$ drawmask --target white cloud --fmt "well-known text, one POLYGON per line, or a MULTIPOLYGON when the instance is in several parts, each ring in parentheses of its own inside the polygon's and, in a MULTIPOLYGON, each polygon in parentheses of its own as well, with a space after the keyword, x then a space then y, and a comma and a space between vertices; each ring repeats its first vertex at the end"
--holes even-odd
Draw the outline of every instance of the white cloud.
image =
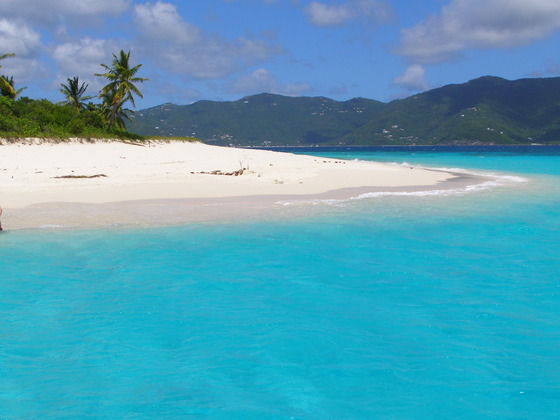
POLYGON ((18 20, 9 20, 4 18, 0 18, 0 44, 2 47, 2 53, 14 53, 20 57, 33 56, 41 47, 40 34, 35 31, 29 26, 22 21, 18 20))
MULTIPOLYGON (((103 79, 93 75, 96 73, 103 73, 103 69, 100 64, 105 64, 110 65, 112 58, 112 54, 116 53, 119 49, 115 42, 110 40, 86 38, 79 40, 61 44, 54 47, 52 51, 52 57, 57 65, 59 72, 56 82, 56 86, 62 82, 66 82, 66 79, 78 76, 80 80, 90 84, 90 89, 89 94, 93 94, 93 90, 98 91, 104 83, 103 79)), ((131 56, 131 61, 135 58, 131 56)))
POLYGON ((2 69, 0 69, 0 73, 9 77, 14 77, 16 85, 16 89, 21 87, 26 84, 35 82, 37 78, 41 79, 47 76, 48 71, 39 60, 33 59, 23 59, 17 57, 13 58, 9 58, 2 61, 2 69))
POLYGON ((32 21, 39 24, 47 26, 60 21, 67 17, 89 17, 101 15, 116 15, 125 12, 130 6, 130 0, 25 0, 24 6, 21 0, 0 0, 0 15, 8 17, 16 17, 32 21))
POLYGON ((274 77, 265 69, 258 69, 249 75, 245 75, 241 77, 232 84, 229 90, 234 93, 259 93, 263 92, 274 93, 276 90, 278 85, 274 77))
POLYGON ((429 89, 429 85, 425 78, 425 69, 420 65, 415 64, 407 67, 403 74, 398 76, 393 79, 393 85, 398 86, 410 91, 423 91, 429 89))
POLYGON ((42 67, 37 59, 38 56, 43 47, 39 34, 21 20, 9 20, 4 18, 0 18, 0 46, 2 46, 2 50, 0 54, 11 53, 15 53, 16 57, 3 60, 1 64, 3 68, 1 70, 2 74, 9 76, 13 76, 18 85, 22 82, 28 83, 33 77, 42 67))
POLYGON ((84 38, 75 42, 66 43, 58 45, 53 49, 52 56, 60 69, 72 75, 80 75, 97 73, 102 70, 99 64, 104 63, 108 64, 109 57, 115 52, 115 47, 112 42, 100 39, 84 38))
POLYGON ((345 24, 352 20, 365 18, 367 20, 376 22, 385 20, 389 18, 391 14, 390 8, 386 4, 382 3, 377 0, 350 0, 339 4, 329 4, 317 1, 312 1, 305 9, 305 13, 313 24, 319 26, 337 26, 345 24))
POLYGON ((191 45, 200 42, 202 36, 199 28, 194 25, 184 21, 177 11, 173 4, 159 1, 156 3, 151 3, 139 4, 134 7, 135 18, 143 35, 151 41, 165 41, 171 44, 182 44, 191 45))
POLYGON ((401 34, 401 44, 396 52, 416 63, 440 62, 450 59, 467 49, 486 48, 504 48, 525 45, 548 36, 560 28, 560 0, 453 0, 438 13, 415 26, 403 30, 401 34))
POLYGON ((231 93, 244 94, 270 93, 280 94, 288 96, 296 96, 311 91, 312 89, 310 85, 306 83, 296 83, 284 85, 280 85, 269 71, 261 68, 254 71, 249 75, 244 75, 228 86, 228 89, 231 93))
POLYGON ((5 73, 11 75, 18 81, 48 86, 57 90, 60 82, 65 82, 68 77, 78 76, 82 79, 87 79, 90 84, 99 86, 100 82, 92 74, 100 70, 99 63, 111 58, 110 54, 99 55, 92 52, 96 49, 95 43, 105 42, 86 39, 74 41, 72 36, 67 34, 65 25, 77 27, 81 30, 98 24, 103 17, 118 15, 130 9, 130 0, 26 0, 22 6, 22 0, 0 0, 0 42, 3 52, 16 52, 16 59, 10 59, 5 68, 5 73), (47 41, 43 40, 40 33, 34 28, 44 28, 47 41), (57 45, 54 40, 68 39, 71 41, 57 45), (50 58, 57 65, 58 69, 51 68, 50 58), (49 58, 45 57, 45 52, 50 54, 49 58))
POLYGON ((173 73, 185 75, 198 79, 210 79, 222 77, 233 72, 239 68, 265 59, 282 52, 280 48, 261 41, 242 38, 231 41, 204 33, 199 27, 183 20, 177 11, 174 5, 161 1, 154 3, 137 4, 134 9, 134 16, 140 36, 139 45, 147 57, 151 57, 154 61, 154 65, 173 73))
POLYGON ((319 26, 334 26, 342 24, 356 17, 355 13, 351 9, 348 5, 329 5, 314 1, 309 4, 305 11, 312 23, 319 26))

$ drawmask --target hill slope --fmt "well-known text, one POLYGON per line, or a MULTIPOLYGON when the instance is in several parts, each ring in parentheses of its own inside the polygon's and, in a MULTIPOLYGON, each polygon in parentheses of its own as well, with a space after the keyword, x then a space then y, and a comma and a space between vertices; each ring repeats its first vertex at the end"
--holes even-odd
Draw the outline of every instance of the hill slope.
POLYGON ((234 144, 251 145, 302 145, 330 143, 348 134, 372 118, 379 109, 385 105, 380 102, 359 98, 344 102, 339 102, 323 97, 312 98, 306 97, 296 98, 270 94, 261 94, 230 102, 199 101, 191 105, 181 106, 166 104, 138 112, 128 128, 134 132, 155 136, 195 136, 205 142, 224 145, 234 144))
POLYGON ((459 85, 449 85, 404 99, 391 102, 368 122, 343 138, 345 144, 507 144, 541 142, 560 142, 560 78, 536 79, 524 79, 513 81, 487 76, 459 85))
POLYGON ((335 145, 480 144, 560 143, 560 78, 524 79, 513 81, 487 76, 462 84, 445 86, 403 99, 386 103, 360 98, 339 102, 326 98, 294 98, 268 94, 255 95, 231 102, 202 101, 186 106, 166 104, 138 112, 133 123, 128 126, 129 130, 143 135, 176 136, 195 136, 205 142, 219 144, 280 146, 285 145, 335 145))

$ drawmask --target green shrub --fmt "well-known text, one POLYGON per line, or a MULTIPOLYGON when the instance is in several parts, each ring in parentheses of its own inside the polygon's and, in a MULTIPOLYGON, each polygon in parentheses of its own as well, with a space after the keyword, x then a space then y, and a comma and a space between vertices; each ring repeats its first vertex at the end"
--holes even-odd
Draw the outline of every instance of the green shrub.
POLYGON ((118 138, 139 140, 144 138, 120 129, 114 129, 108 132, 106 128, 107 124, 100 112, 98 107, 90 106, 81 112, 71 106, 55 104, 45 99, 35 100, 24 97, 15 100, 5 97, 0 97, 0 137, 47 137, 66 138, 73 137, 96 138, 118 138))

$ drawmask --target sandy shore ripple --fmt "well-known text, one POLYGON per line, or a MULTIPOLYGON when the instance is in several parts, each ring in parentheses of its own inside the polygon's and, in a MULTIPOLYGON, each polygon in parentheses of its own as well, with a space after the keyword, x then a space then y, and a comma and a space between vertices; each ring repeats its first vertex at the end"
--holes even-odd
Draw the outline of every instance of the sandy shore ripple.
POLYGON ((228 207, 228 212, 273 203, 283 198, 297 199, 324 198, 350 198, 353 194, 377 191, 410 191, 445 188, 445 184, 456 183, 461 177, 452 173, 380 163, 338 160, 270 151, 212 146, 200 143, 153 141, 143 146, 114 141, 89 143, 76 142, 27 144, 0 144, 0 205, 4 208, 3 227, 19 228, 43 226, 92 226, 120 224, 148 223, 150 219, 161 219, 162 206, 173 213, 174 220, 181 220, 180 213, 187 211, 191 215, 196 209, 203 214, 210 208, 228 207), (158 214, 151 214, 157 206, 158 214))

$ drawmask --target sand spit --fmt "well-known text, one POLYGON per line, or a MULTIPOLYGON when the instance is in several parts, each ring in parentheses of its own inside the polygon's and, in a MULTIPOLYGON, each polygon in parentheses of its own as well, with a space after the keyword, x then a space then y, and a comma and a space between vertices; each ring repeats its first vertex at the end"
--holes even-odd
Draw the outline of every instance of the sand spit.
POLYGON ((162 218, 152 213, 154 209, 176 212, 172 219, 181 221, 180 212, 194 213, 192 211, 235 214, 250 208, 266 207, 285 199, 298 200, 348 198, 364 192, 387 191, 413 191, 454 187, 459 183, 476 183, 482 180, 446 172, 380 163, 330 159, 270 151, 212 146, 200 143, 172 141, 151 141, 144 145, 116 141, 96 142, 51 142, 29 141, 24 143, 3 143, 0 147, 0 205, 4 208, 3 223, 5 228, 15 228, 45 226, 90 226, 143 223, 162 218))

